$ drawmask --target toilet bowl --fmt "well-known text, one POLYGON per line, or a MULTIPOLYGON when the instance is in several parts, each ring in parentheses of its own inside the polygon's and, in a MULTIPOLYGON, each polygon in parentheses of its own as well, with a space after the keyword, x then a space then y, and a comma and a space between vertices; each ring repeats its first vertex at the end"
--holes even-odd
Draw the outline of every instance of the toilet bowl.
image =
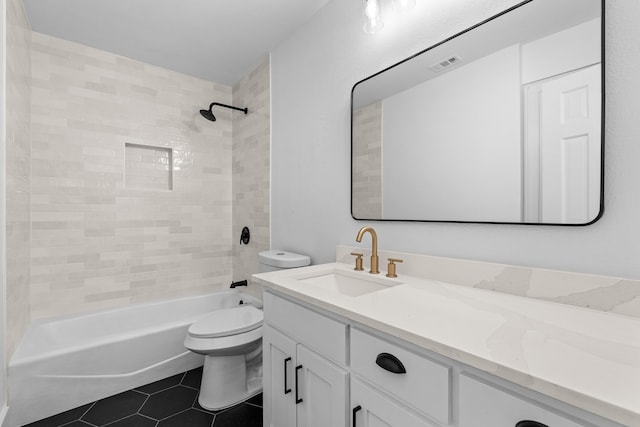
MULTIPOLYGON (((227 408, 262 392, 262 329, 263 315, 262 311, 253 306, 245 304, 235 307, 215 311, 193 323, 189 328, 184 345, 191 351, 205 355, 204 367, 198 403, 205 409, 216 410, 227 408)), ((272 250, 259 253, 259 272, 274 271, 305 266, 310 264, 310 257, 280 250, 272 250)))
POLYGON ((193 323, 189 328, 185 343, 185 347, 194 352, 205 355, 204 367, 200 395, 198 401, 203 408, 211 410, 223 409, 245 400, 262 391, 262 328, 263 314, 261 310, 249 305, 243 305, 236 307, 215 311, 193 323))

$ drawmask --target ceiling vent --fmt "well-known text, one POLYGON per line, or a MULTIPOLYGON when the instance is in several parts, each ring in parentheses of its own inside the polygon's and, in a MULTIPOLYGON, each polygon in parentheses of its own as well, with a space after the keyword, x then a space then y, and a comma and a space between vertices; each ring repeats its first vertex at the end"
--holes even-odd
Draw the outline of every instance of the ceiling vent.
POLYGON ((440 72, 446 69, 448 69, 461 62, 462 62, 462 60, 459 56, 455 55, 438 62, 430 67, 434 72, 440 72))

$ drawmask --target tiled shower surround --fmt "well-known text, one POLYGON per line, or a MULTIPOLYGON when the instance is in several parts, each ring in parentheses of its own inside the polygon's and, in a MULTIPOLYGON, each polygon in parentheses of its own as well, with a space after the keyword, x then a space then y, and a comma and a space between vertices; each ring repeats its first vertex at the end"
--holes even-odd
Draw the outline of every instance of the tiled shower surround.
MULTIPOLYGON (((233 170, 233 276, 234 280, 250 279, 251 273, 258 272, 258 252, 270 249, 269 221, 270 199, 269 194, 270 180, 270 88, 269 58, 267 57, 233 87, 233 102, 235 106, 249 109, 249 115, 235 114, 233 122, 233 170), (243 226, 248 226, 251 233, 250 245, 240 245, 240 234, 243 226)), ((250 289, 249 292, 260 299, 259 289, 250 289)))
POLYGON ((30 96, 31 91, 30 80, 30 62, 31 32, 21 0, 6 0, 6 56, 11 59, 6 61, 6 148, 6 237, 7 255, 6 266, 7 318, 6 355, 11 355, 29 322, 30 238, 30 158, 31 154, 30 139, 30 117, 31 113, 30 96))
POLYGON ((199 111, 213 102, 232 104, 232 88, 185 75, 88 47, 33 32, 32 55, 32 140, 31 201, 32 223, 30 307, 32 319, 92 310, 181 295, 208 292, 228 286, 232 278, 232 243, 239 234, 232 230, 232 116, 238 114, 236 127, 246 118, 242 113, 224 109, 214 111, 218 120, 214 123, 201 118, 199 111))

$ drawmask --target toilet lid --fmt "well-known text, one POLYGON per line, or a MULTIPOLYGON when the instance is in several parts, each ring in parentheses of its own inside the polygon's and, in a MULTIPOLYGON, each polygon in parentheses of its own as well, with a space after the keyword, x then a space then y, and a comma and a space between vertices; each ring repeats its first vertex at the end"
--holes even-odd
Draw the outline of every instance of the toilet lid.
POLYGON ((188 332, 191 336, 204 338, 206 337, 210 338, 234 335, 252 330, 262 325, 263 317, 263 312, 255 307, 248 305, 221 310, 217 310, 206 316, 198 320, 189 327, 188 332))

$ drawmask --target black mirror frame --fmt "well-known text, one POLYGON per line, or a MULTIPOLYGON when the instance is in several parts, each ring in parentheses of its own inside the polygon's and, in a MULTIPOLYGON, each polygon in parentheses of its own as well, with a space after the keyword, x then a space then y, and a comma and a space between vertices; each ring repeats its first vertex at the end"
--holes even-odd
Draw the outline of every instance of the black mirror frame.
POLYGON ((411 222, 478 224, 500 224, 529 226, 533 225, 542 226, 557 226, 582 227, 594 224, 603 216, 605 208, 604 201, 605 165, 605 49, 605 0, 601 0, 601 125, 601 156, 600 179, 600 196, 599 211, 594 219, 586 223, 573 224, 561 223, 506 222, 494 221, 425 220, 401 219, 390 219, 356 218, 353 212, 353 180, 354 176, 353 163, 354 150, 353 145, 353 120, 354 92, 357 85, 379 75, 443 44, 474 29, 490 22, 535 0, 525 0, 464 30, 453 35, 431 46, 355 83, 351 89, 350 104, 350 140, 351 144, 350 185, 350 213, 353 220, 362 221, 411 222))

